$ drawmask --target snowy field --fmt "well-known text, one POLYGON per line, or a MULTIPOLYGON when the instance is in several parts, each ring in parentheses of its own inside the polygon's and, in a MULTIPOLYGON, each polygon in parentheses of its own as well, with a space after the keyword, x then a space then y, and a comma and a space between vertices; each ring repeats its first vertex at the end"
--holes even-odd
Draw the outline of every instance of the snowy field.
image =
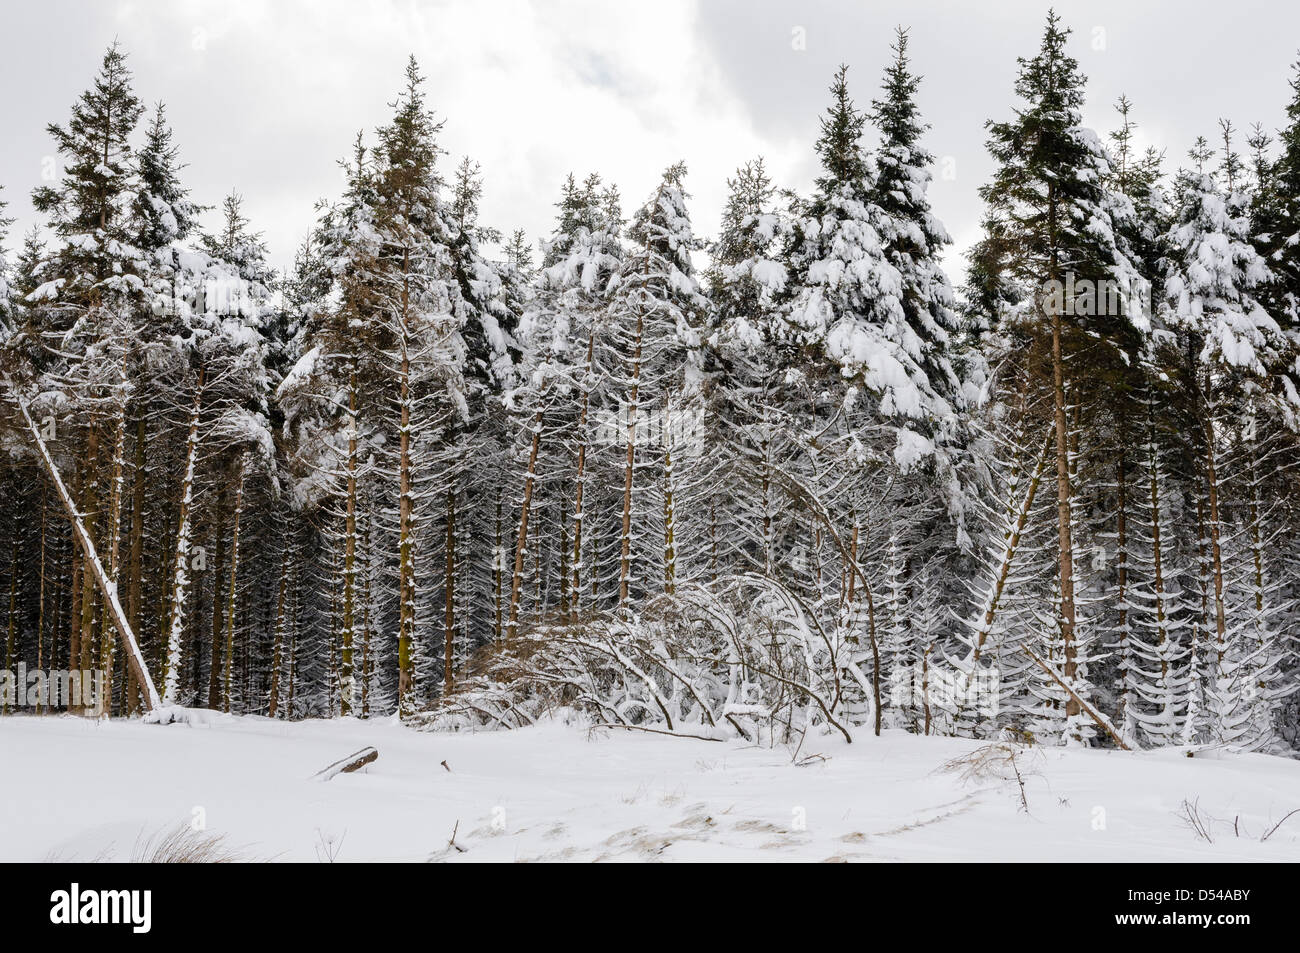
POLYGON ((1166 751, 1133 754, 1103 750, 1021 749, 1015 760, 1024 782, 1025 812, 1014 770, 1004 759, 971 777, 966 769, 981 743, 893 732, 849 746, 833 739, 807 740, 799 751, 579 728, 555 722, 515 732, 434 735, 379 721, 286 722, 213 714, 206 725, 145 726, 137 721, 94 722, 72 717, 0 719, 0 753, 7 770, 0 801, 0 861, 128 860, 144 841, 199 817, 243 858, 285 861, 700 861, 978 861, 1300 861, 1300 813, 1262 842, 1260 837, 1300 803, 1300 762, 1264 756, 1166 751), (318 782, 312 774, 367 744, 377 747, 380 759, 361 771, 318 782), (1196 802, 1213 841, 1201 839, 1179 814, 1184 801, 1196 802), (967 759, 961 768, 944 768, 952 759, 967 759))

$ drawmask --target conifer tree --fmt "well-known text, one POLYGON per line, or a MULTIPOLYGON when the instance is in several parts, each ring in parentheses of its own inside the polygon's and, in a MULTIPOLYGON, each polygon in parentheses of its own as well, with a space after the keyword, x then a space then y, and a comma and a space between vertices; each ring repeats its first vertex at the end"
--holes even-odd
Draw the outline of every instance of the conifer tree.
POLYGON ((1271 162, 1261 153, 1268 142, 1262 140, 1256 148, 1257 187, 1253 205, 1253 240, 1275 280, 1262 293, 1266 294, 1270 312, 1285 330, 1294 334, 1300 331, 1300 61, 1293 65, 1289 83, 1291 95, 1286 105, 1287 124, 1278 134, 1279 155, 1271 162))
POLYGON ((898 29, 893 47, 894 61, 886 68, 881 98, 873 101, 871 117, 882 137, 876 153, 876 175, 870 199, 881 211, 881 238, 884 255, 902 277, 900 296, 907 334, 903 342, 905 351, 918 363, 935 398, 933 427, 936 436, 947 436, 953 427, 961 395, 950 352, 959 324, 952 289, 939 259, 943 249, 952 239, 932 212, 926 193, 933 157, 919 141, 929 127, 921 121, 915 98, 921 79, 910 70, 907 30, 898 29))
POLYGON ((733 568, 767 575, 774 574, 782 492, 773 472, 787 457, 796 402, 789 398, 787 375, 797 370, 800 358, 796 348, 784 339, 782 307, 789 272, 784 260, 784 246, 792 239, 792 220, 776 208, 776 192, 761 158, 742 165, 731 180, 721 233, 712 251, 712 267, 708 274, 712 324, 705 339, 704 366, 708 398, 704 419, 708 444, 715 449, 715 490, 708 504, 711 579, 733 568))
MULTIPOLYGON (((997 319, 1023 340, 1048 350, 1041 365, 1052 399, 1057 491, 1059 632, 1062 645, 1062 669, 1067 682, 1079 676, 1078 619, 1076 600, 1075 486, 1071 478, 1071 405, 1089 401, 1127 368, 1141 359, 1149 320, 1129 296, 1140 280, 1122 237, 1131 208, 1106 187, 1110 162, 1095 134, 1081 126, 1084 79, 1065 47, 1069 34, 1053 11, 1048 17, 1039 53, 1022 60, 1015 90, 1023 103, 1011 121, 989 123, 988 149, 999 165, 992 182, 980 191, 988 207, 987 236, 972 253, 983 301, 998 303, 997 319), (1118 288, 1119 295, 1100 302, 1095 295, 1098 288, 1118 288)), ((1078 702, 1071 696, 1064 706, 1072 726, 1084 727, 1078 702)))
POLYGON ((611 287, 610 315, 615 325, 615 346, 622 355, 617 377, 625 390, 619 410, 624 455, 619 568, 619 605, 625 608, 633 596, 658 591, 673 592, 678 572, 678 550, 673 493, 685 474, 673 471, 674 436, 672 423, 694 413, 699 401, 699 343, 706 302, 699 289, 691 254, 697 246, 686 205, 685 166, 681 162, 666 169, 659 187, 633 217, 628 233, 628 252, 611 287))
POLYGON ((4 186, 0 186, 0 347, 4 344, 13 332, 15 325, 11 271, 5 248, 9 228, 13 223, 13 219, 6 217, 4 213, 8 203, 2 198, 4 186))
POLYGON ((846 382, 850 401, 858 389, 868 394, 884 417, 901 421, 895 453, 900 463, 912 463, 930 444, 929 439, 910 430, 907 422, 941 419, 945 411, 921 365, 922 347, 906 323, 900 271, 887 257, 881 235, 890 229, 882 209, 873 202, 877 175, 860 142, 867 118, 854 104, 847 88, 847 67, 841 67, 831 85, 832 103, 822 120, 821 135, 815 147, 823 165, 814 196, 797 226, 792 258, 793 271, 788 316, 791 337, 798 343, 814 350, 826 363, 826 371, 846 382))
POLYGON ((185 241, 195 229, 198 216, 204 209, 192 202, 180 181, 179 149, 172 141, 173 134, 166 120, 164 105, 160 102, 156 105, 145 132, 145 140, 136 157, 137 173, 137 191, 132 202, 132 213, 136 230, 135 245, 147 253, 153 253, 185 241))
POLYGON ((1231 125, 1221 123, 1223 142, 1218 183, 1205 168, 1212 155, 1203 137, 1190 152, 1197 169, 1180 174, 1177 217, 1168 235, 1169 248, 1162 319, 1177 335, 1184 359, 1181 374, 1188 411, 1195 425, 1201 477, 1205 549, 1207 653, 1209 688, 1206 701, 1216 734, 1223 742, 1239 746, 1253 743, 1247 736, 1267 729, 1252 720, 1247 709, 1254 683, 1251 662, 1256 654, 1243 644, 1231 619, 1228 500, 1225 494, 1225 442, 1233 420, 1268 415, 1275 420, 1294 421, 1297 406, 1286 390, 1274 386, 1270 371, 1285 365, 1290 343, 1277 321, 1266 312, 1257 295, 1268 283, 1271 273, 1250 242, 1248 198, 1240 189, 1241 164, 1233 148, 1231 125))

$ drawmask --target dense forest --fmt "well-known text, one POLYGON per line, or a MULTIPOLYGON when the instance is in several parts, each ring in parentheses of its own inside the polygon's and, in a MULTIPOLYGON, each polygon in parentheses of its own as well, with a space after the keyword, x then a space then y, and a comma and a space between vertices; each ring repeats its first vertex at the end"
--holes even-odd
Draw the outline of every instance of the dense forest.
POLYGON ((220 228, 206 234, 162 105, 147 109, 116 44, 66 118, 49 126, 62 175, 32 193, 42 227, 11 237, 0 196, 0 613, 5 668, 103 670, 113 717, 165 706, 293 718, 393 716, 432 729, 515 728, 559 709, 622 728, 770 741, 815 729, 858 741, 884 729, 1131 748, 1195 743, 1294 754, 1300 737, 1300 63, 1289 88, 1258 93, 1287 105, 1288 126, 1273 133, 1210 117, 1183 159, 1135 145, 1137 106, 1122 98, 1107 134, 1083 126, 1085 87, 1066 27, 1052 14, 1002 106, 990 108, 984 229, 958 281, 941 264, 951 240, 926 198, 932 162, 905 30, 898 32, 879 83, 840 68, 813 149, 821 169, 810 195, 781 188, 756 158, 737 168, 715 240, 692 224, 686 164, 675 163, 634 203, 596 171, 578 170, 559 186, 553 232, 539 241, 480 221, 483 176, 472 159, 449 159, 416 59, 394 74, 395 101, 376 129, 339 140, 347 188, 321 204, 289 270, 277 272, 237 193, 220 201, 220 228))

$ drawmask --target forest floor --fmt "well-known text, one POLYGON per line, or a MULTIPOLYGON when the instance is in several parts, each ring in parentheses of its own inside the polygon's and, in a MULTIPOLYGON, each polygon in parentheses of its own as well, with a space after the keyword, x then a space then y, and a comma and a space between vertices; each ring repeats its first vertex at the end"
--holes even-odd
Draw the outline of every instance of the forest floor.
POLYGON ((745 861, 750 860, 969 861, 1300 861, 1300 813, 1261 842, 1263 835, 1300 804, 1300 760, 1213 752, 1017 749, 1015 764, 978 742, 889 731, 848 746, 837 738, 806 739, 798 750, 583 728, 554 722, 519 731, 449 734, 413 731, 385 719, 287 722, 210 714, 202 724, 156 726, 134 721, 97 722, 70 717, 0 717, 0 861, 131 860, 146 852, 143 845, 192 821, 243 859, 290 861, 745 861), (379 760, 357 772, 313 781, 318 770, 368 744, 378 749, 379 760), (1197 834, 1185 815, 1184 801, 1194 808, 1212 841, 1197 834))

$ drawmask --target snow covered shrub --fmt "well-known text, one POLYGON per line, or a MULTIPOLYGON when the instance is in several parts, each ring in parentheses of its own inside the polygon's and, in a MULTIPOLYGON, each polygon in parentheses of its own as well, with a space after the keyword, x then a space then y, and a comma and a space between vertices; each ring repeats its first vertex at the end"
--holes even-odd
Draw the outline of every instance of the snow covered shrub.
MULTIPOLYGON (((515 728, 562 709, 579 711, 593 723, 772 744, 786 742, 806 731, 836 733, 852 741, 845 676, 855 671, 853 629, 838 617, 821 618, 794 592, 767 578, 743 574, 708 585, 689 584, 651 600, 640 614, 598 616, 570 625, 543 626, 522 631, 512 644, 481 657, 475 672, 420 720, 424 726, 438 729, 515 728)), ((854 677, 860 688, 868 683, 859 673, 854 677)))

